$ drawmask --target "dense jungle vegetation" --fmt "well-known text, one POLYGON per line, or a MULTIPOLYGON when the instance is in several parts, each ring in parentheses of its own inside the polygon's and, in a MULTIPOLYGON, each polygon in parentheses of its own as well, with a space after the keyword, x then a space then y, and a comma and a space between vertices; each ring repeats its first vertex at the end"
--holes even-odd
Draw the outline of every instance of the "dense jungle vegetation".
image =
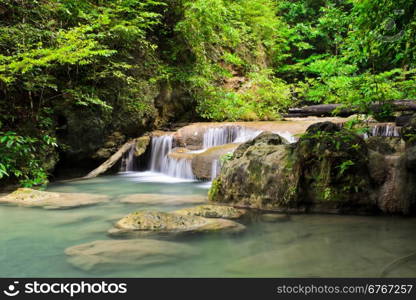
POLYGON ((117 130, 127 137, 137 136, 147 130, 174 122, 198 120, 277 120, 288 108, 313 103, 338 103, 356 107, 367 114, 372 103, 383 103, 383 114, 389 115, 389 101, 416 98, 416 1, 402 0, 105 0, 0 0, 0 178, 3 183, 17 181, 26 186, 46 183, 57 162, 90 155, 106 142, 104 138, 117 130))

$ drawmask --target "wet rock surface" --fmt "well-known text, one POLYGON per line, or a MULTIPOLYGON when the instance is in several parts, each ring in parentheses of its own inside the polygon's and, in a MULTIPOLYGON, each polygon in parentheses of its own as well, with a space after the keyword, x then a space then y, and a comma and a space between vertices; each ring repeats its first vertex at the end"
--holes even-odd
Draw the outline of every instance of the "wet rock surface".
POLYGON ((243 217, 247 215, 247 210, 234 208, 229 206, 209 205, 201 205, 199 206, 173 211, 173 213, 188 216, 198 216, 208 218, 215 218, 234 219, 238 219, 243 217))
POLYGON ((46 209, 67 209, 98 204, 109 200, 108 196, 80 193, 60 193, 39 191, 27 188, 20 188, 12 193, 0 198, 0 203, 29 207, 38 207, 46 209))

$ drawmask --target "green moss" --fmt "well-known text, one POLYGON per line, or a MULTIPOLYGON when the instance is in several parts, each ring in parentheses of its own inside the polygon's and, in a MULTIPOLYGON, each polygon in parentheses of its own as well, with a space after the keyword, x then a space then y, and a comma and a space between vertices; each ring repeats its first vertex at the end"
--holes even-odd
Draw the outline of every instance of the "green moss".
POLYGON ((208 192, 208 197, 209 201, 218 201, 218 197, 217 197, 220 190, 221 185, 221 181, 220 177, 217 177, 217 178, 213 180, 211 187, 208 192))

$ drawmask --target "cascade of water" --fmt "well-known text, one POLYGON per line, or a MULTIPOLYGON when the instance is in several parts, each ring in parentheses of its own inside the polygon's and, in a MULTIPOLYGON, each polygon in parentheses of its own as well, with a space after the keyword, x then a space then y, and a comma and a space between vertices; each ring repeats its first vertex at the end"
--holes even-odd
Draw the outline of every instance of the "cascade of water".
POLYGON ((221 126, 223 127, 218 127, 208 128, 204 134, 203 141, 203 148, 205 149, 221 145, 230 143, 234 140, 236 135, 236 131, 234 126, 221 126))
POLYGON ((162 170, 163 162, 172 148, 173 142, 173 137, 170 135, 165 135, 161 136, 157 136, 152 138, 151 152, 150 163, 150 170, 156 172, 161 172, 162 170))
POLYGON ((127 152, 123 155, 120 168, 120 172, 129 172, 134 171, 134 166, 135 168, 134 161, 134 155, 136 146, 137 145, 133 144, 132 145, 128 152, 127 152))
POLYGON ((389 137, 400 137, 400 127, 398 127, 392 124, 377 124, 371 128, 371 134, 372 136, 389 137))
POLYGON ((164 136, 153 137, 152 140, 151 156, 150 161, 150 170, 154 172, 158 172, 174 177, 188 179, 194 179, 195 177, 192 171, 191 161, 186 159, 179 159, 171 158, 169 155, 172 149, 173 143, 173 137, 170 135, 162 135, 164 136))
POLYGON ((203 148, 205 149, 216 146, 232 143, 243 143, 253 139, 262 132, 260 131, 245 127, 228 125, 229 126, 225 126, 208 128, 204 134, 203 141, 203 148))
POLYGON ((193 173, 192 168, 192 164, 191 160, 185 159, 177 159, 166 156, 163 160, 163 164, 161 172, 162 173, 173 177, 187 179, 194 179, 196 178, 193 173))

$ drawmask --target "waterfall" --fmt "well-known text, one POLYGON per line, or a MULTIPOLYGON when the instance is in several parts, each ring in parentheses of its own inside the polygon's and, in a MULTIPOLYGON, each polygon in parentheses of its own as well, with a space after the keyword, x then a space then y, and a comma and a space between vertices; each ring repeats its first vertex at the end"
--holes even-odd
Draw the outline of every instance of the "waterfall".
POLYGON ((398 127, 392 124, 377 124, 371 128, 371 136, 388 137, 400 137, 400 127, 398 127))
POLYGON ((152 137, 151 153, 150 164, 150 170, 156 172, 161 172, 162 170, 163 163, 164 159, 169 155, 167 154, 171 151, 173 143, 173 137, 170 135, 164 135, 162 136, 158 136, 152 137))
POLYGON ((150 171, 157 172, 174 177, 188 179, 196 179, 192 171, 191 161, 186 159, 179 159, 171 158, 169 155, 172 149, 173 143, 173 137, 170 135, 163 135, 163 136, 152 137, 151 153, 150 164, 150 171))
POLYGON ((208 128, 204 134, 203 139, 203 148, 205 149, 221 145, 232 143, 243 143, 253 139, 262 132, 260 131, 251 129, 246 127, 238 126, 233 126, 227 125, 229 126, 225 126, 208 128))
POLYGON ((130 148, 128 152, 124 153, 121 163, 120 172, 129 172, 134 171, 135 164, 134 163, 134 155, 136 147, 136 145, 137 144, 133 143, 130 148))
POLYGON ((230 143, 235 139, 235 127, 233 126, 221 126, 223 127, 208 128, 204 134, 203 141, 203 148, 205 149, 213 147, 230 143))
POLYGON ((161 173, 174 177, 178 178, 189 179, 195 179, 195 177, 192 171, 192 164, 191 160, 185 159, 177 159, 166 156, 163 160, 163 165, 161 171, 161 173))

